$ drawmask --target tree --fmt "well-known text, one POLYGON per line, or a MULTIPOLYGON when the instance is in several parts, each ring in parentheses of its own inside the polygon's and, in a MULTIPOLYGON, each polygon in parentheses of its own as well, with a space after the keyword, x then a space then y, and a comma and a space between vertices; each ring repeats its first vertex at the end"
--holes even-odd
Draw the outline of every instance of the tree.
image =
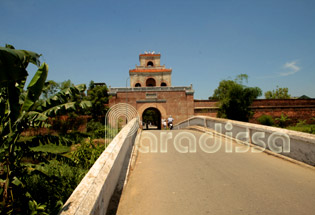
POLYGON ((89 86, 88 90, 92 90, 94 88, 95 84, 93 80, 91 80, 89 84, 89 86))
MULTIPOLYGON (((40 170, 34 170, 23 163, 22 158, 36 156, 39 154, 30 149, 29 145, 23 142, 18 142, 22 132, 30 128, 46 127, 49 126, 48 118, 65 112, 71 110, 76 110, 79 108, 85 108, 90 106, 90 101, 68 102, 69 98, 84 91, 86 89, 85 85, 80 85, 66 88, 46 100, 39 100, 45 86, 48 73, 48 66, 46 63, 40 64, 39 59, 40 55, 33 52, 22 50, 15 50, 13 46, 0 47, 0 146, 0 207, 1 211, 6 214, 15 213, 19 214, 23 212, 28 214, 38 212, 45 214, 42 210, 46 207, 36 203, 26 186, 26 177, 40 170), (24 86, 28 75, 26 68, 30 62, 34 64, 39 68, 24 91, 24 86)), ((43 144, 49 142, 43 138, 43 144)))
POLYGON ((292 95, 288 94, 288 88, 279 88, 278 85, 276 90, 274 90, 265 92, 265 98, 268 99, 290 99, 292 95))
POLYGON ((90 86, 88 92, 87 100, 90 101, 92 106, 91 107, 89 110, 89 111, 93 118, 94 119, 97 121, 99 120, 99 117, 104 117, 108 109, 105 105, 106 104, 108 104, 108 89, 106 85, 101 86, 97 85, 94 85, 94 82, 91 81, 90 86))
POLYGON ((248 78, 247 74, 242 74, 237 76, 235 80, 224 80, 219 83, 219 87, 214 91, 212 98, 219 100, 219 108, 217 116, 221 118, 225 118, 242 121, 248 121, 252 117, 253 113, 250 109, 250 105, 252 104, 253 100, 260 96, 261 96, 262 92, 260 88, 256 87, 248 87, 243 84, 243 80, 247 82, 248 78))
POLYGON ((60 85, 56 82, 52 80, 50 80, 46 82, 43 89, 42 95, 44 99, 47 99, 59 91, 60 87, 60 85))
POLYGON ((62 90, 66 89, 70 87, 73 87, 75 85, 71 82, 70 78, 69 80, 64 81, 59 84, 60 91, 61 90, 62 90))

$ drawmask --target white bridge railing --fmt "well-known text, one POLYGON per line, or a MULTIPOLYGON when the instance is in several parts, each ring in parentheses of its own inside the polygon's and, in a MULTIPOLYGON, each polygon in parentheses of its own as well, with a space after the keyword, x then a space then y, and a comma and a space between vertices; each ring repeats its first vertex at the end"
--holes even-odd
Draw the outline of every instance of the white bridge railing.
POLYGON ((277 153, 313 166, 315 166, 315 135, 301 132, 293 131, 285 129, 249 123, 225 119, 219 118, 199 116, 194 116, 175 125, 173 129, 181 129, 193 126, 200 126, 206 128, 204 132, 211 131, 215 133, 219 133, 240 141, 256 145, 260 147, 277 153))

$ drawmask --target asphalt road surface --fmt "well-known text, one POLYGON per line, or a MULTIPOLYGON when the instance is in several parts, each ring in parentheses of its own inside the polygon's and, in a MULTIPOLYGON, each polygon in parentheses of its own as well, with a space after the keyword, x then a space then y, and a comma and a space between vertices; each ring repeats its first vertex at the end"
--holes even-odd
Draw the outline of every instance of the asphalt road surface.
MULTIPOLYGON (((265 153, 254 153, 250 151, 243 153, 226 153, 224 143, 217 153, 206 153, 197 145, 196 152, 181 153, 174 146, 174 141, 178 135, 184 135, 178 131, 172 131, 172 137, 168 141, 160 142, 160 132, 166 132, 149 130, 143 132, 141 141, 142 149, 146 149, 149 141, 148 137, 156 136, 159 144, 157 152, 139 153, 135 167, 131 173, 127 184, 124 190, 118 207, 117 214, 124 215, 139 215, 188 214, 192 215, 207 214, 223 215, 228 214, 274 214, 278 215, 285 214, 310 215, 315 213, 315 170, 298 165, 265 153), (160 145, 167 143, 167 152, 161 152, 160 145)), ((194 131, 187 131, 199 140, 201 133, 194 131)), ((188 146, 188 139, 183 138, 181 142, 182 146, 188 146)), ((232 143, 233 149, 241 146, 236 143, 232 143)), ((224 137, 221 141, 225 141, 224 137)))

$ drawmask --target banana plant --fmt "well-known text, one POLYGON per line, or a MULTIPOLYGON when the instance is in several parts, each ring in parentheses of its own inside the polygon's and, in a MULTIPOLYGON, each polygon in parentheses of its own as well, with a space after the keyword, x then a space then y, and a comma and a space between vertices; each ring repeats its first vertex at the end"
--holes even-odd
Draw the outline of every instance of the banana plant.
POLYGON ((42 56, 34 52, 23 50, 17 50, 12 46, 8 45, 5 47, 0 47, 0 196, 1 200, 0 205, 0 211, 7 213, 15 213, 11 210, 25 207, 25 206, 34 205, 34 201, 23 184, 23 177, 30 173, 30 169, 23 165, 22 158, 31 153, 34 153, 27 144, 18 141, 22 132, 30 128, 46 127, 49 126, 49 118, 60 114, 64 114, 68 111, 73 111, 91 106, 90 101, 71 101, 74 96, 82 93, 86 89, 85 85, 80 85, 68 88, 43 101, 40 97, 43 91, 48 73, 48 65, 45 63, 40 64, 39 58, 42 56), (28 74, 26 68, 30 62, 39 68, 24 91, 25 85, 28 74))

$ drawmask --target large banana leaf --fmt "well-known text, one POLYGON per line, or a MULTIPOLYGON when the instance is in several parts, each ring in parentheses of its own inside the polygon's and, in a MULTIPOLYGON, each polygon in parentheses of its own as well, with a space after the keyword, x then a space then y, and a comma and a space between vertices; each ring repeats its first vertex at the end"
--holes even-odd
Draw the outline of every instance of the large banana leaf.
POLYGON ((84 84, 81 84, 76 86, 67 88, 57 93, 51 97, 46 100, 41 104, 37 107, 37 110, 42 112, 63 104, 66 103, 68 103, 69 100, 76 95, 79 95, 80 93, 85 91, 86 87, 84 84))
POLYGON ((84 84, 78 84, 80 85, 76 85, 75 88, 80 92, 84 92, 86 89, 86 85, 84 84))
POLYGON ((12 81, 14 82, 20 80, 25 80, 28 74, 26 68, 30 62, 38 66, 40 65, 39 59, 40 55, 34 52, 23 50, 15 50, 13 46, 8 46, 6 47, 0 47, 0 84, 1 84, 12 81))
POLYGON ((45 63, 43 63, 39 68, 38 70, 32 79, 27 88, 27 94, 24 103, 22 107, 22 111, 29 111, 33 105, 37 102, 42 92, 43 86, 44 88, 45 83, 48 73, 48 65, 45 63))
POLYGON ((89 101, 81 101, 79 104, 80 108, 84 109, 92 107, 92 103, 89 101))
POLYGON ((31 123, 30 127, 31 126, 34 127, 49 127, 49 124, 47 122, 48 117, 45 114, 34 111, 29 111, 27 115, 27 119, 29 123, 31 123))
POLYGON ((76 102, 70 102, 54 106, 48 109, 41 113, 44 115, 48 117, 52 117, 58 115, 67 113, 69 111, 73 111, 77 110, 77 105, 81 108, 85 108, 93 106, 92 105, 90 101, 82 101, 77 104, 78 103, 76 102))

